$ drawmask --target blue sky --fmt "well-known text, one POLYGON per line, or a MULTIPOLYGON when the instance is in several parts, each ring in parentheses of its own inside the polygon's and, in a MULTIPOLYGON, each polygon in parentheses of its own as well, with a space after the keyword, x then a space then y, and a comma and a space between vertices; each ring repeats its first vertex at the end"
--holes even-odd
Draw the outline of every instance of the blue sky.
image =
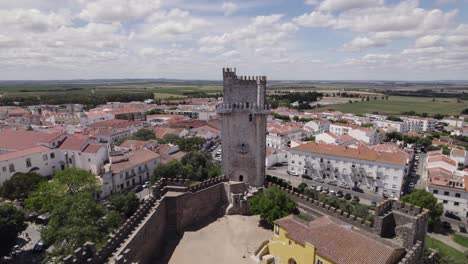
POLYGON ((211 79, 221 79, 221 67, 236 67, 239 73, 247 75, 266 75, 271 79, 326 80, 468 80, 468 0, 300 0, 231 0, 225 1, 191 0, 16 0, 0 2, 0 80, 23 79, 148 78, 211 79))

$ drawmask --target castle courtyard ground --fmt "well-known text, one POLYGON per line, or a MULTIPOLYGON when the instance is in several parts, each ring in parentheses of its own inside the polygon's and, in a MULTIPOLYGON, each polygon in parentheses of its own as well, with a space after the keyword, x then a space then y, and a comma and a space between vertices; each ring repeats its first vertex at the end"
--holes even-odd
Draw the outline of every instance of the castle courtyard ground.
POLYGON ((256 263, 251 257, 256 248, 265 240, 269 239, 272 235, 272 231, 264 229, 258 226, 259 216, 251 216, 229 215, 221 218, 199 230, 192 232, 185 232, 182 238, 173 253, 168 264, 193 263, 221 263, 225 264, 256 263))

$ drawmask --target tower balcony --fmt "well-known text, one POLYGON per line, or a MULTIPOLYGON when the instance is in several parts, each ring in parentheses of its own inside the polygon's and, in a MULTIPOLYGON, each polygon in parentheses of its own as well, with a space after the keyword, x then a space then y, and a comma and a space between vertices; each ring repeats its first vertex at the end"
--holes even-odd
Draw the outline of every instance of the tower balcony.
POLYGON ((228 114, 236 112, 244 112, 254 114, 264 114, 266 115, 271 114, 271 106, 266 104, 264 105, 257 105, 256 103, 252 104, 244 103, 221 103, 216 106, 216 112, 219 114, 228 114))

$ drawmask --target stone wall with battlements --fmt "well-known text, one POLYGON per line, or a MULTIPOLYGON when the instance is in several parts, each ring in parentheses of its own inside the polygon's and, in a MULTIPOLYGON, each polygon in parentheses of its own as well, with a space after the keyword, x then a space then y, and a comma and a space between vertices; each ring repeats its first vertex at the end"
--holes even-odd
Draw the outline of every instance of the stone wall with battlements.
POLYGON ((163 246, 169 236, 175 236, 182 233, 186 230, 223 213, 228 204, 224 185, 227 177, 221 176, 190 186, 188 181, 181 179, 160 179, 153 187, 153 197, 149 199, 119 228, 111 235, 106 243, 98 252, 93 244, 88 242, 76 250, 75 254, 68 256, 62 261, 66 264, 79 264, 83 263, 94 264, 110 262, 121 263, 152 263, 155 257, 162 252, 163 246))

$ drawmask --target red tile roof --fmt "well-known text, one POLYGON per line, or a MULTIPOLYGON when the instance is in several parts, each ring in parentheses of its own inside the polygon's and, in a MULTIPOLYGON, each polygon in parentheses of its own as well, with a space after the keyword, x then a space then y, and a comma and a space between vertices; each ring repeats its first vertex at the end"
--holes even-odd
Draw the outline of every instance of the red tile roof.
POLYGON ((140 149, 138 150, 132 151, 124 155, 124 157, 113 157, 112 160, 122 160, 122 158, 128 158, 128 160, 124 160, 116 163, 114 161, 111 165, 111 169, 114 173, 118 173, 124 171, 126 171, 156 159, 160 157, 160 155, 149 150, 144 149, 140 149))
POLYGON ((361 145, 357 148, 350 148, 343 146, 339 146, 331 144, 319 144, 315 142, 311 142, 293 148, 290 150, 305 152, 317 153, 321 154, 338 156, 362 160, 375 161, 385 163, 395 164, 403 166, 407 163, 408 158, 408 154, 404 152, 400 151, 392 152, 381 152, 375 151, 367 147, 361 145))
POLYGON ((277 225, 286 230, 286 236, 291 239, 301 244, 309 243, 314 246, 318 254, 334 263, 359 264, 384 264, 400 257, 405 253, 404 249, 395 245, 386 244, 376 237, 371 234, 367 234, 361 230, 356 230, 327 216, 321 217, 307 224, 290 216, 274 221, 277 225))
POLYGON ((29 131, 11 130, 4 130, 0 132, 0 149, 19 150, 23 150, 29 148, 35 147, 41 144, 48 144, 52 141, 63 135, 63 133, 59 132, 48 133, 40 132, 29 131))
POLYGON ((47 147, 43 146, 36 146, 38 147, 34 147, 18 151, 2 154, 0 156, 0 161, 6 161, 11 160, 22 157, 28 156, 32 154, 44 152, 51 150, 47 147))
POLYGON ((109 120, 97 122, 89 125, 89 127, 96 128, 127 128, 135 126, 142 125, 142 122, 125 120, 115 119, 111 119, 113 120, 109 120))

